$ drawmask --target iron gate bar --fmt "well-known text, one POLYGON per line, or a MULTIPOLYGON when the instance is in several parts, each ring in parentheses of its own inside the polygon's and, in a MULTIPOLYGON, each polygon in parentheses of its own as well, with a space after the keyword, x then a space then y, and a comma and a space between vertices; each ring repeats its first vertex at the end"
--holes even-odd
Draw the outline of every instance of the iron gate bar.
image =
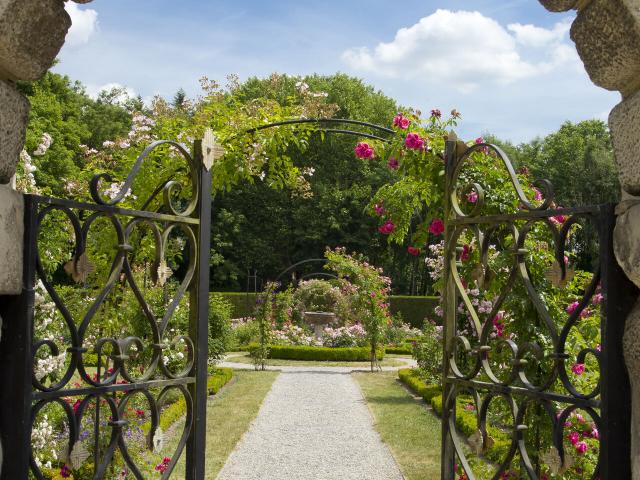
MULTIPOLYGON (((471 394, 477 409, 476 415, 484 446, 487 435, 485 428, 489 403, 495 398, 504 398, 510 407, 513 423, 510 448, 492 479, 499 480, 501 474, 509 469, 514 456, 519 454, 520 464, 529 479, 539 479, 528 455, 523 433, 527 427, 521 424, 528 409, 537 404, 544 408, 553 421, 553 442, 562 457, 564 423, 573 410, 580 408, 590 415, 600 431, 598 464, 591 478, 614 480, 630 478, 630 389, 622 352, 622 338, 625 320, 637 297, 639 291, 626 277, 615 260, 613 252, 614 204, 571 208, 552 208, 552 186, 546 181, 542 186, 549 196, 538 207, 527 201, 507 156, 496 147, 484 144, 467 147, 453 139, 446 141, 445 164, 445 233, 443 305, 444 309, 442 446, 441 479, 454 480, 456 455, 470 480, 476 478, 462 450, 463 439, 458 435, 456 424, 456 400, 459 394, 471 394), (581 218, 597 223, 600 242, 599 265, 576 310, 559 330, 542 302, 532 296, 535 292, 523 256, 527 251, 524 242, 533 224, 550 224, 550 217, 563 215, 568 218, 559 231, 553 230, 554 255, 564 276, 564 247, 569 229, 581 218), (513 287, 517 279, 521 280, 538 314, 552 339, 553 348, 546 358, 551 359, 554 364, 548 378, 541 388, 525 382, 526 378, 521 376, 523 365, 513 360, 509 379, 494 378, 487 372, 490 382, 476 378, 489 367, 483 364, 490 349, 487 325, 513 287), (488 247, 491 236, 502 225, 507 226, 514 243, 508 250, 514 257, 509 276, 487 318, 483 321, 470 306, 464 308, 471 317, 472 329, 480 329, 469 337, 478 340, 480 346, 472 348, 468 341, 464 349, 474 366, 468 374, 457 370, 454 361, 458 297, 463 286, 457 268, 457 241, 463 232, 471 229, 483 253, 488 247), (484 193, 478 184, 466 185, 475 189, 480 199, 468 215, 459 208, 457 196, 465 192, 455 187, 464 161, 474 152, 486 148, 493 149, 508 171, 524 210, 514 214, 476 215, 483 203, 484 193), (564 350, 568 334, 575 326, 579 315, 595 293, 598 281, 601 285, 603 297, 600 321, 602 353, 584 347, 579 353, 576 361, 583 362, 589 352, 598 359, 600 378, 596 389, 589 393, 578 392, 567 376, 565 363, 569 356, 564 350), (560 380, 563 394, 545 389, 560 380), (560 417, 556 418, 553 402, 559 402, 560 417), (484 240, 479 228, 487 228, 484 240)), ((515 343, 512 358, 520 359, 529 349, 520 353, 515 343)), ((480 264, 487 268, 484 256, 480 264)))
POLYGON ((93 479, 103 478, 116 450, 120 451, 129 472, 139 479, 144 478, 131 457, 122 434, 127 422, 123 414, 129 399, 136 395, 144 395, 149 407, 152 436, 159 426, 160 408, 169 392, 180 393, 186 404, 186 421, 176 452, 162 478, 170 476, 180 456, 184 454, 187 463, 186 480, 204 479, 204 455, 206 426, 209 257, 211 214, 211 173, 203 167, 201 142, 195 142, 193 158, 184 146, 170 141, 158 141, 147 147, 139 157, 116 197, 110 201, 102 198, 98 189, 101 179, 112 181, 108 174, 97 174, 91 182, 91 192, 96 204, 25 194, 25 218, 23 288, 21 295, 1 297, 0 313, 5 321, 0 354, 0 432, 5 458, 0 480, 27 480, 30 471, 39 479, 43 477, 32 456, 31 439, 32 422, 44 406, 56 404, 62 407, 68 428, 68 452, 80 441, 78 434, 87 406, 92 402, 105 402, 111 413, 105 429, 111 432, 108 445, 95 454, 93 479), (44 274, 38 254, 38 234, 43 218, 55 210, 65 215, 72 227, 71 238, 74 245, 72 264, 76 269, 79 257, 85 254, 85 242, 94 220, 105 219, 117 236, 117 248, 109 268, 107 282, 103 285, 87 311, 75 318, 70 312, 48 276, 44 274), (134 247, 127 242, 138 224, 150 228, 155 242, 155 262, 164 261, 164 247, 172 230, 179 230, 186 236, 189 247, 189 266, 162 318, 153 315, 133 276, 128 254, 134 247), (83 346, 86 330, 106 297, 115 288, 116 279, 122 276, 138 301, 140 311, 151 327, 151 337, 102 338, 92 345, 100 358, 104 344, 113 348, 108 356, 114 364, 114 373, 91 380, 84 367, 84 355, 90 351, 83 346), (143 206, 147 207, 160 191, 164 191, 163 205, 169 213, 122 208, 117 205, 124 197, 146 157, 159 145, 174 145, 188 163, 191 183, 191 196, 186 209, 178 211, 173 204, 172 194, 176 192, 177 182, 171 179, 164 182, 143 206), (171 342, 184 342, 187 349, 186 364, 189 369, 174 374, 160 359, 165 332, 177 305, 187 292, 190 299, 190 336, 176 336, 171 342), (66 329, 62 350, 52 341, 34 339, 35 282, 38 275, 44 284, 66 329), (68 363, 61 380, 49 386, 41 383, 34 374, 35 351, 47 347, 50 355, 66 354, 68 363), (128 352, 131 346, 153 349, 152 358, 140 377, 132 376, 127 368, 128 352), (75 373, 80 373, 83 386, 66 389, 75 373), (67 402, 66 397, 78 398, 80 402, 76 411, 67 402), (119 376, 129 383, 115 383, 119 376), (121 399, 115 396, 117 392, 124 393, 121 399), (152 389, 161 392, 154 397, 152 389))

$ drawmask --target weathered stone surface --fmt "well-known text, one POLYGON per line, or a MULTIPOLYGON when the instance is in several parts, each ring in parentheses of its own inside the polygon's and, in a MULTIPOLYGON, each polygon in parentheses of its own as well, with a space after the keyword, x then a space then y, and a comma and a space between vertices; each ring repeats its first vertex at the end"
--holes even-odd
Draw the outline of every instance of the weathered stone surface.
POLYGON ((560 12, 567 11, 574 8, 578 0, 538 0, 547 10, 554 12, 560 12))
POLYGON ((617 261, 630 280, 640 287, 640 199, 636 198, 623 200, 617 207, 616 211, 618 215, 614 232, 614 250, 617 261))
POLYGON ((635 304, 630 314, 626 319, 625 330, 623 338, 623 351, 628 372, 631 386, 632 419, 631 420, 631 447, 632 477, 634 480, 640 478, 640 455, 633 454, 640 449, 640 343, 638 339, 640 335, 640 301, 635 304))
POLYGON ((20 293, 22 288, 24 213, 24 203, 22 195, 6 185, 0 185, 0 266, 0 295, 20 293))
POLYGON ((21 150, 24 146, 26 128, 28 120, 29 105, 28 100, 17 91, 13 86, 6 82, 0 80, 0 183, 5 184, 9 182, 15 173, 17 164, 21 150))
POLYGON ((628 96, 640 88, 640 2, 636 0, 594 0, 579 12, 571 28, 571 37, 575 43, 579 54, 592 81, 603 88, 622 92, 624 96, 628 96))
POLYGON ((71 24, 71 20, 64 8, 64 2, 60 0, 0 0, 0 74, 5 78, 27 80, 35 80, 41 77, 52 64, 64 42, 66 34, 71 24))
POLYGON ((640 195, 640 91, 614 107, 609 117, 609 125, 614 148, 619 177, 623 190, 633 195, 640 195))

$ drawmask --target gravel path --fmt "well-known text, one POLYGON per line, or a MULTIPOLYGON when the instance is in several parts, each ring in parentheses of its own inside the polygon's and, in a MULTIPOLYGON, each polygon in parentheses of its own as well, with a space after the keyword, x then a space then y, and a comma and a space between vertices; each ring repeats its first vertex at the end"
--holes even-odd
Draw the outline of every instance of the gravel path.
POLYGON ((218 480, 385 480, 403 480, 402 475, 388 448, 373 427, 373 420, 357 384, 342 367, 277 367, 283 371, 275 381, 260 410, 256 419, 227 460, 219 475, 218 480))

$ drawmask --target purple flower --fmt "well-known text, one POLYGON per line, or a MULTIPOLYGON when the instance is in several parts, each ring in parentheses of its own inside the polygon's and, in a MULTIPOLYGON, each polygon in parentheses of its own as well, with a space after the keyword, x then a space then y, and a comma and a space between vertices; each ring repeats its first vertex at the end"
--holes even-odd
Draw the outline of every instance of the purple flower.
POLYGON ((374 208, 375 212, 378 216, 382 216, 385 212, 385 210, 382 204, 375 204, 374 208))
POLYGON ((478 193, 474 191, 472 191, 468 193, 467 192, 466 197, 468 202, 471 203, 475 204, 477 202, 478 198, 478 193))
POLYGON ((388 164, 389 168, 394 169, 394 170, 399 168, 399 163, 397 159, 393 157, 391 157, 390 159, 389 157, 388 164))
POLYGON ((431 116, 435 118, 441 118, 442 114, 440 110, 438 109, 435 109, 431 110, 431 116))
POLYGON ((573 373, 579 376, 583 374, 585 371, 585 365, 582 363, 575 363, 572 367, 572 369, 571 369, 573 373))

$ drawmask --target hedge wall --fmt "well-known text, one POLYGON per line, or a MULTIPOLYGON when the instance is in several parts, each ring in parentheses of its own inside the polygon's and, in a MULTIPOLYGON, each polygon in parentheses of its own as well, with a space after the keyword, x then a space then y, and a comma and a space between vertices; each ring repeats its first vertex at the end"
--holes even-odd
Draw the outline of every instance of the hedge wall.
MULTIPOLYGON (((417 328, 421 328, 425 316, 433 317, 433 311, 439 301, 439 297, 409 296, 390 296, 390 309, 393 314, 401 311, 404 321, 417 328)), ((233 305, 233 318, 252 316, 256 298, 256 293, 228 292, 218 292, 233 305)))
MULTIPOLYGON (((370 347, 364 347, 332 348, 328 347, 294 346, 275 345, 270 347, 270 353, 269 358, 276 359, 323 361, 370 361, 370 347)), ((378 360, 384 359, 384 349, 378 350, 378 360)), ((249 346, 250 353, 259 345, 253 344, 249 346)))
POLYGON ((403 318, 404 322, 411 324, 414 328, 422 328, 424 319, 427 315, 430 319, 434 319, 433 311, 439 302, 439 297, 415 296, 390 296, 390 310, 392 314, 401 313, 403 318))
POLYGON ((253 314, 256 302, 257 294, 253 293, 233 292, 214 292, 221 295, 233 305, 233 309, 232 318, 236 318, 252 316, 253 314))

